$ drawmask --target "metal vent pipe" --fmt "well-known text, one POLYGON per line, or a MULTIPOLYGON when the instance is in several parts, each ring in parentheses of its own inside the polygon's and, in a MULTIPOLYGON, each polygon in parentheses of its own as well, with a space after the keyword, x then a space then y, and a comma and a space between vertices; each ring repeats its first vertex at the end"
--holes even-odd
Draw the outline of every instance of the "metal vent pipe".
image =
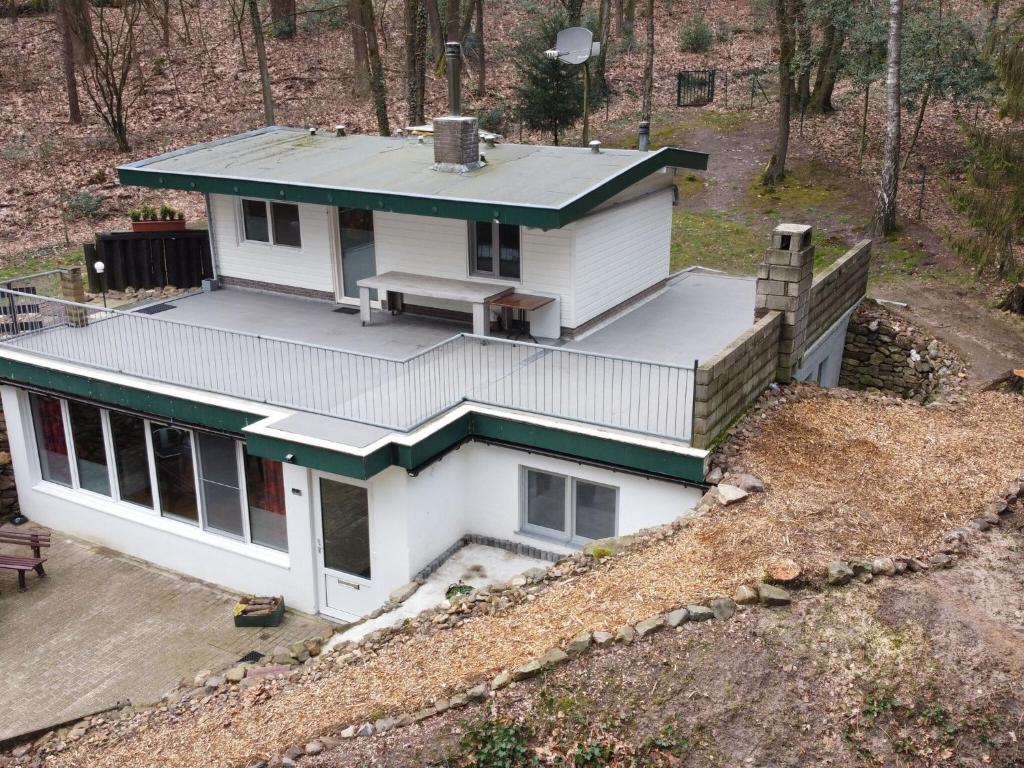
POLYGON ((461 44, 457 42, 446 42, 445 48, 449 103, 449 116, 459 116, 461 111, 461 44))

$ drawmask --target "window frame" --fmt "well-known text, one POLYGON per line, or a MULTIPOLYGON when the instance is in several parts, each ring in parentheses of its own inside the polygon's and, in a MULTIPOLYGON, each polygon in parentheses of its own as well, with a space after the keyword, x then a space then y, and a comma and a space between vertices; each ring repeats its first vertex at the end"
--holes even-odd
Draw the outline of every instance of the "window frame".
POLYGON ((263 199, 248 197, 238 197, 237 216, 239 242, 258 246, 284 248, 296 251, 301 251, 303 247, 302 215, 300 205, 294 202, 263 199), (279 242, 274 224, 272 204, 294 206, 299 224, 298 232, 299 236, 299 246, 279 242), (245 201, 263 203, 267 222, 268 240, 255 240, 247 237, 245 226, 245 201))
MULTIPOLYGON (((122 506, 147 516, 194 529, 218 538, 230 540, 269 551, 290 554, 287 541, 284 549, 254 541, 251 534, 250 515, 244 459, 245 451, 244 441, 233 436, 211 431, 210 434, 232 440, 234 444, 234 460, 239 483, 238 491, 243 532, 242 536, 208 526, 206 505, 202 490, 200 469, 201 449, 196 435, 207 430, 197 430, 188 426, 121 411, 142 421, 145 432, 146 461, 153 501, 151 508, 122 497, 117 468, 113 433, 110 419, 111 409, 83 400, 83 404, 97 408, 100 413, 111 495, 105 495, 81 486, 69 407, 69 399, 55 394, 36 393, 59 400, 70 469, 71 485, 66 485, 43 478, 37 454, 36 473, 40 483, 83 494, 89 498, 122 506), (172 426, 188 433, 193 453, 193 485, 196 495, 199 521, 192 521, 181 517, 165 515, 160 498, 152 436, 154 428, 172 426)), ((23 410, 30 422, 26 436, 31 435, 32 445, 38 455, 38 443, 33 415, 27 390, 23 410)), ((287 521, 287 497, 284 496, 285 516, 287 521)))
POLYGON ((500 233, 502 222, 497 221, 483 222, 471 219, 467 224, 468 246, 468 275, 472 277, 484 277, 490 279, 519 283, 523 283, 523 229, 522 225, 516 225, 519 236, 519 277, 508 277, 500 275, 500 250, 501 246, 500 233), (492 229, 492 271, 484 271, 476 268, 476 226, 480 223, 489 223, 492 229))
POLYGON ((534 466, 520 465, 519 481, 520 499, 519 508, 520 520, 519 533, 526 535, 542 538, 577 547, 581 547, 595 540, 577 534, 577 484, 580 482, 613 490, 615 495, 614 518, 614 529, 610 536, 617 536, 619 531, 621 486, 572 475, 543 469, 534 466), (530 472, 566 479, 564 497, 564 530, 560 532, 553 529, 531 524, 528 519, 528 477, 530 472))

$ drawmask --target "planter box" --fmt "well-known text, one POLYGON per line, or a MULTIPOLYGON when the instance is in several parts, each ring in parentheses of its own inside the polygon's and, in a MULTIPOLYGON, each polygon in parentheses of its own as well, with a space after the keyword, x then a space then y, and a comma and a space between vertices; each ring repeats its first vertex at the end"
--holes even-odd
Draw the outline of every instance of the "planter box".
POLYGON ((132 221, 132 231, 137 232, 159 232, 182 231, 186 229, 186 220, 148 220, 132 221))
MULTIPOLYGON (((270 614, 258 616, 240 614, 233 617, 235 627, 277 627, 282 621, 285 609, 284 599, 280 599, 276 607, 270 614)), ((248 602, 246 598, 242 598, 239 602, 244 604, 248 602)))

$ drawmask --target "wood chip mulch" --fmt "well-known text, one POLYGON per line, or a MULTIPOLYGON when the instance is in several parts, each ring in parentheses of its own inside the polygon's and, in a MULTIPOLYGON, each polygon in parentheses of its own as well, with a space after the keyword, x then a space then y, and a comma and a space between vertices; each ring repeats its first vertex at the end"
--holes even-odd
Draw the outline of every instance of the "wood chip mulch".
POLYGON ((275 694, 214 701, 188 716, 163 715, 131 737, 107 746, 81 745, 48 765, 130 768, 145 766, 244 766, 254 757, 278 754, 289 746, 373 716, 412 710, 538 655, 585 629, 612 629, 684 603, 731 592, 739 583, 758 579, 771 559, 791 557, 809 571, 836 557, 927 553, 949 529, 964 523, 1024 470, 1024 397, 987 393, 969 397, 962 405, 938 409, 827 397, 790 403, 755 416, 757 427, 742 449, 741 461, 765 481, 767 492, 713 512, 671 538, 631 550, 587 574, 556 583, 535 599, 497 615, 476 617, 449 631, 396 639, 362 666, 331 667, 320 682, 303 682, 275 694))

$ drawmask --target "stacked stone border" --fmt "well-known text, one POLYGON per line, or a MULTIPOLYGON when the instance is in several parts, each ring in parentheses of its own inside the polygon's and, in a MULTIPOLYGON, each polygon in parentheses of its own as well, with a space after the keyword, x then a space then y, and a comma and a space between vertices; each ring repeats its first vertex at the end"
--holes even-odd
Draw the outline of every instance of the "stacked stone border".
MULTIPOLYGON (((585 550, 566 557, 548 568, 534 568, 508 582, 475 591, 420 614, 399 627, 380 629, 357 642, 345 642, 330 650, 322 649, 332 630, 286 648, 280 647, 260 664, 238 664, 217 674, 203 669, 192 682, 170 692, 157 704, 139 711, 129 705, 120 711, 95 716, 18 746, 10 753, 15 765, 42 766, 48 755, 60 753, 79 740, 112 741, 162 714, 181 715, 221 696, 265 695, 305 678, 322 679, 325 665, 350 666, 367 662, 387 643, 420 634, 428 635, 461 625, 470 616, 503 612, 518 603, 530 600, 560 580, 571 578, 601 566, 604 560, 663 541, 689 525, 693 518, 681 519, 625 537, 595 542, 585 550)), ((504 669, 488 680, 481 680, 454 695, 441 695, 430 704, 419 709, 348 724, 335 733, 315 738, 305 744, 296 744, 270 759, 251 762, 248 768, 278 768, 297 765, 304 756, 313 756, 348 739, 385 733, 473 703, 486 701, 505 687, 529 679, 591 651, 616 644, 630 646, 659 631, 679 628, 681 624, 730 619, 740 606, 772 608, 791 604, 792 592, 767 578, 757 583, 740 585, 731 597, 707 597, 617 628, 613 631, 586 631, 513 669, 504 669)), ((948 531, 934 555, 858 558, 832 561, 822 571, 801 576, 801 589, 814 591, 954 566, 967 552, 972 539, 1001 524, 1006 515, 1024 510, 1024 474, 995 501, 984 505, 979 515, 964 526, 948 531)), ((725 483, 708 490, 697 509, 703 513, 718 505, 740 502, 748 493, 725 483)))

